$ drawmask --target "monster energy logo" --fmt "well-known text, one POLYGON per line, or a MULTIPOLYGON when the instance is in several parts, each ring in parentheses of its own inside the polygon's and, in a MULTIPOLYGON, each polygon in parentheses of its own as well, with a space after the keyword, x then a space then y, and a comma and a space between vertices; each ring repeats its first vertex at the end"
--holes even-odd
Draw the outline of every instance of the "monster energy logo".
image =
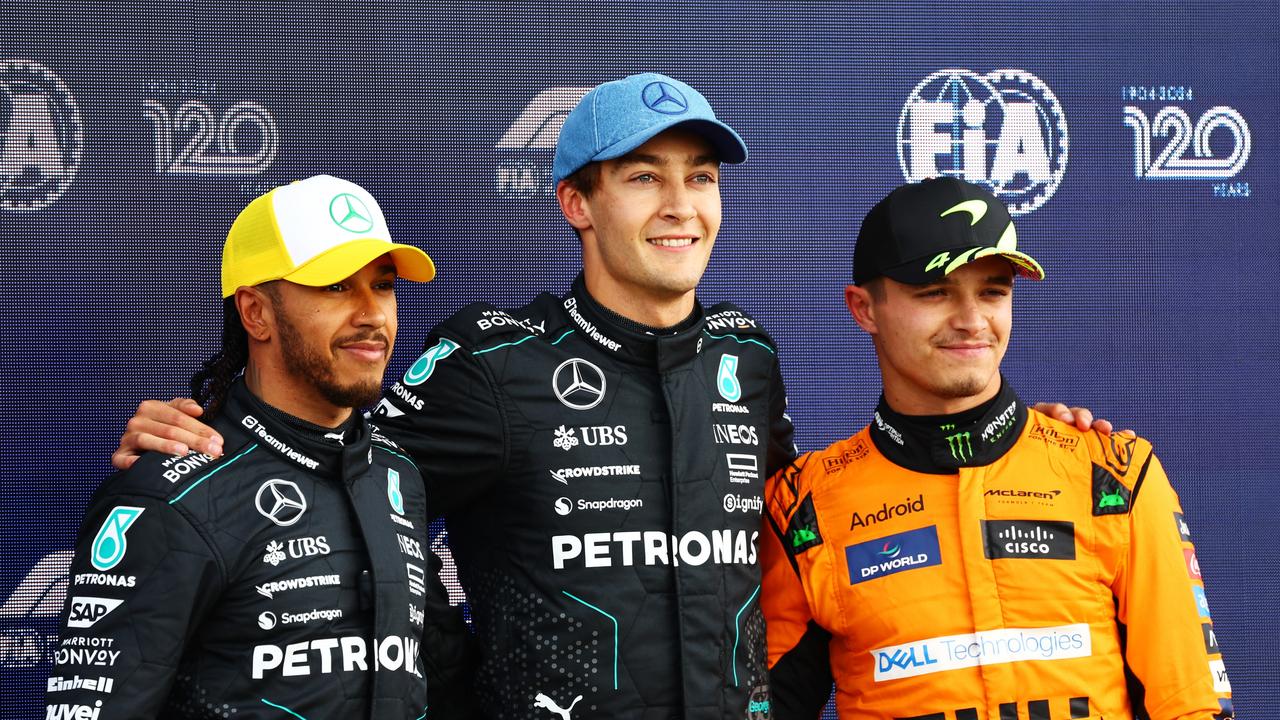
MULTIPOLYGON (((956 461, 964 462, 973 458, 973 451, 971 441, 971 435, 967 430, 944 436, 948 443, 951 454, 956 461)), ((946 424, 939 427, 943 432, 955 429, 955 424, 946 424)))

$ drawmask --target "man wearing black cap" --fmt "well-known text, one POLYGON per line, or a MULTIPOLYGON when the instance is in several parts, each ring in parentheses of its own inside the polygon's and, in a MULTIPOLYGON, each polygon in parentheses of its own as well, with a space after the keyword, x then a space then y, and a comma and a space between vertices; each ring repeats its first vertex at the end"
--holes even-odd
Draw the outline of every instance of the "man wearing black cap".
POLYGON ((873 337, 884 389, 872 423, 851 438, 800 458, 769 481, 765 494, 768 525, 762 544, 764 591, 775 718, 816 718, 835 680, 840 717, 955 720, 1092 718, 1219 719, 1232 717, 1230 690, 1186 522, 1174 491, 1147 441, 1137 437, 1084 432, 1024 406, 998 372, 1011 330, 1014 276, 1043 279, 1041 265, 1017 248, 1016 230, 1004 205, 979 186, 944 177, 898 188, 869 211, 854 252, 854 283, 845 292, 854 320, 873 337))

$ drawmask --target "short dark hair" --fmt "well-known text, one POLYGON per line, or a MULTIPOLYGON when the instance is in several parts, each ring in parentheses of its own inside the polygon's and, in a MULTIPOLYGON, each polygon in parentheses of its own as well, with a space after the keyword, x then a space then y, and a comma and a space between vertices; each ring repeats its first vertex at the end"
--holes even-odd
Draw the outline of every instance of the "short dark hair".
POLYGON ((878 302, 884 301, 887 296, 885 285, 885 276, 878 276, 863 282, 860 286, 866 289, 873 299, 878 302))
POLYGON ((591 161, 562 180, 582 195, 589 199, 598 187, 601 173, 601 161, 591 161))

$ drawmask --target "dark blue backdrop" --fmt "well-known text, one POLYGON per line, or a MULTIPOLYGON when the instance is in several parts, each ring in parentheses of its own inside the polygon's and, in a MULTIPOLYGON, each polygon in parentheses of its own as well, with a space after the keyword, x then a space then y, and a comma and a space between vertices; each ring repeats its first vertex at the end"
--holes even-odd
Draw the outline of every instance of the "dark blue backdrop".
POLYGON ((186 394, 186 378, 218 340, 218 256, 229 221, 250 197, 276 184, 323 171, 361 182, 382 200, 395 234, 430 251, 441 275, 426 287, 402 286, 400 348, 391 370, 403 372, 431 325, 471 298, 519 305, 541 289, 562 290, 575 273, 577 245, 548 191, 556 124, 585 87, 628 73, 657 69, 699 86, 749 143, 752 159, 724 173, 725 225, 700 293, 704 301, 734 299, 765 321, 779 341, 801 448, 818 448, 863 426, 879 388, 870 347, 848 318, 840 300, 858 222, 871 203, 905 178, 935 169, 972 178, 1006 175, 996 187, 1020 214, 1019 239, 1048 268, 1048 282, 1018 286, 1015 337, 1004 369, 1025 399, 1080 403, 1154 440, 1191 521, 1240 717, 1275 718, 1279 551, 1271 525, 1280 504, 1271 486, 1280 451, 1275 430, 1280 197, 1276 188, 1280 50, 1276 3, 865 3, 794 8, 772 3, 426 3, 330 9, 302 0, 256 3, 114 1, 91 4, 31 3, 0 7, 0 332, 0 544, 0 692, 6 718, 37 718, 65 582, 59 567, 126 417, 141 398, 186 394))

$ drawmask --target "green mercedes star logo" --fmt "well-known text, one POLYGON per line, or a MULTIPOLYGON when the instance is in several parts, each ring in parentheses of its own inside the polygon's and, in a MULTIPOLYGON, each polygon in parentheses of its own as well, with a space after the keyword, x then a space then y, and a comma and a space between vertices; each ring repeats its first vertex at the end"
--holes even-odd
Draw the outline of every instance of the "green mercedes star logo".
POLYGON ((342 193, 335 196, 331 201, 329 208, 330 215, 335 224, 349 232, 356 233, 366 232, 372 229, 373 223, 369 209, 361 199, 351 193, 342 193))

